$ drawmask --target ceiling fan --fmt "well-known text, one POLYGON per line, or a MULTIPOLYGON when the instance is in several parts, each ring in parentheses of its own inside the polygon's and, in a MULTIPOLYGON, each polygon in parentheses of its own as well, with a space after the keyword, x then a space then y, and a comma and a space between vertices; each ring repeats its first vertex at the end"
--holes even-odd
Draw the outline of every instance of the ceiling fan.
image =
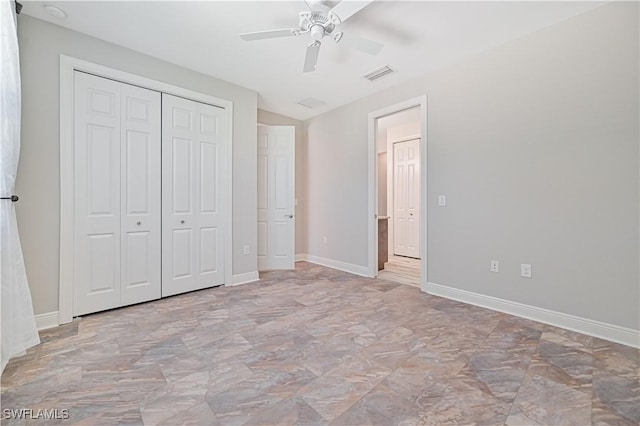
POLYGON ((333 41, 372 55, 378 54, 384 46, 380 43, 351 34, 345 34, 340 31, 336 31, 337 27, 362 9, 374 1, 354 1, 342 0, 333 7, 334 1, 321 0, 317 1, 305 1, 310 11, 299 12, 299 28, 281 29, 247 33, 239 35, 243 40, 248 41, 291 36, 298 36, 304 34, 310 34, 312 41, 307 47, 303 70, 305 72, 315 71, 322 39, 329 36, 333 41))

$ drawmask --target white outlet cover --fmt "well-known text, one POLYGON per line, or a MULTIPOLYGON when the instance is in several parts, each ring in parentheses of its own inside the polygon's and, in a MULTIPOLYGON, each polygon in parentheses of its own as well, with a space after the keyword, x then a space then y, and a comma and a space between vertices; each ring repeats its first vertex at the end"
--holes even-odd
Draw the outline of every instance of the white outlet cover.
POLYGON ((439 195, 438 198, 438 206, 446 206, 446 196, 444 195, 439 195))
POLYGON ((493 272, 499 272, 499 262, 497 261, 491 261, 490 264, 490 271, 493 272))
POLYGON ((531 264, 521 264, 521 276, 527 278, 531 278, 532 276, 532 269, 531 264))

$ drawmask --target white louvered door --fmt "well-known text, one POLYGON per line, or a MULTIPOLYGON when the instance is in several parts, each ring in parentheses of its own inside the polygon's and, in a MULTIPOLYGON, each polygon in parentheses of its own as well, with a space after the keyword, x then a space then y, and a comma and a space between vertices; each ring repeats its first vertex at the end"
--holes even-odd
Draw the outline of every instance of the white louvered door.
POLYGON ((225 115, 224 109, 169 95, 162 94, 162 129, 163 135, 162 158, 163 175, 162 286, 162 297, 224 284, 224 185, 223 178, 226 174, 224 163, 225 115))
POLYGON ((74 191, 75 195, 74 218, 74 295, 73 316, 160 298, 160 97, 159 93, 76 71, 74 78, 74 191))

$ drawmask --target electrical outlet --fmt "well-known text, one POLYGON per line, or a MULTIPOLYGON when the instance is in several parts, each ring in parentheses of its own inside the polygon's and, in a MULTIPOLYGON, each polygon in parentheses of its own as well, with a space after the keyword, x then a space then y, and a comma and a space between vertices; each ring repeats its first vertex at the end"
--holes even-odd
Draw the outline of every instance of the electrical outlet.
POLYGON ((243 248, 243 254, 245 255, 249 255, 250 253, 250 246, 246 245, 243 248))
POLYGON ((446 206, 446 196, 444 195, 439 195, 438 198, 438 206, 446 206))
POLYGON ((490 264, 490 271, 495 273, 499 272, 499 262, 497 261, 491 261, 490 264))
POLYGON ((323 243, 326 244, 327 244, 328 241, 327 236, 324 236, 323 239, 323 243))
POLYGON ((531 264, 521 264, 521 277, 530 278, 532 277, 532 268, 531 264))

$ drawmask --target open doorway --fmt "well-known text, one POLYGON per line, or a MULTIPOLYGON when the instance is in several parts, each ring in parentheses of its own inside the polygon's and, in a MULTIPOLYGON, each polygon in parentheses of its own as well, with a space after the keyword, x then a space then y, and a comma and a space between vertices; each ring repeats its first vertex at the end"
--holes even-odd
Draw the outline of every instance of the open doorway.
POLYGON ((421 287, 426 286, 426 97, 412 100, 369 114, 370 170, 370 210, 374 219, 370 222, 370 239, 369 268, 370 276, 421 287))
POLYGON ((376 123, 376 141, 378 164, 377 176, 378 190, 378 277, 389 280, 417 286, 420 286, 420 202, 420 107, 416 106, 378 119, 376 123))

